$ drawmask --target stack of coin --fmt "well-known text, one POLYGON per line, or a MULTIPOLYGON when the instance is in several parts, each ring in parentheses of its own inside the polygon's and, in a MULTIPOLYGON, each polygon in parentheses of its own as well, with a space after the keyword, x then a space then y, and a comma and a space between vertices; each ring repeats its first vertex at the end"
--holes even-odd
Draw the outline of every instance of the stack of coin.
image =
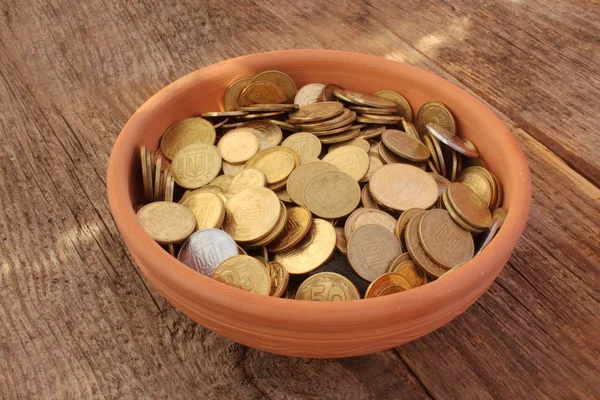
POLYGON ((281 71, 266 71, 253 77, 238 79, 223 94, 223 111, 206 111, 200 116, 177 121, 165 131, 155 154, 141 146, 143 201, 134 205, 140 221, 150 236, 193 270, 234 287, 257 294, 316 301, 333 301, 377 297, 404 291, 426 284, 465 264, 490 242, 506 218, 499 181, 483 164, 474 145, 457 134, 454 114, 442 103, 435 101, 426 102, 417 112, 414 125, 411 104, 398 92, 386 89, 373 94, 351 91, 334 84, 308 83, 298 89, 291 77, 281 71))

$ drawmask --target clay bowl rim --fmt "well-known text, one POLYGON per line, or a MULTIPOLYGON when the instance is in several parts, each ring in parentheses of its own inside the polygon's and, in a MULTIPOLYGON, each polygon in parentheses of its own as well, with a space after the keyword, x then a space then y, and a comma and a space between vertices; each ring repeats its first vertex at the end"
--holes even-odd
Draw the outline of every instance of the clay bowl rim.
POLYGON ((148 99, 131 117, 118 136, 110 156, 107 174, 107 190, 110 210, 119 229, 138 266, 157 288, 188 307, 187 295, 208 300, 205 304, 191 306, 216 308, 234 311, 241 322, 260 325, 263 320, 266 324, 292 322, 295 330, 314 331, 314 324, 322 323, 341 328, 359 322, 363 324, 392 318, 400 312, 405 315, 408 309, 413 316, 426 314, 447 302, 458 302, 483 284, 490 286, 494 279, 488 280, 491 273, 497 276, 505 264, 498 266, 498 260, 508 259, 523 232, 528 217, 531 200, 531 185, 529 169, 522 151, 506 126, 494 113, 472 95, 444 79, 419 68, 371 55, 343 51, 310 49, 306 50, 282 50, 247 55, 223 61, 192 72, 173 82, 148 99), (128 183, 130 177, 122 172, 129 170, 127 160, 137 150, 133 132, 143 128, 147 119, 141 115, 158 109, 199 82, 206 82, 223 75, 222 71, 235 66, 260 64, 262 60, 276 59, 280 64, 300 62, 304 60, 356 60, 366 68, 373 67, 393 69, 400 74, 428 80, 469 107, 478 121, 485 121, 490 131, 501 136, 498 151, 511 155, 505 184, 511 185, 512 198, 509 204, 503 204, 509 210, 505 223, 492 242, 478 255, 448 276, 412 290, 388 296, 344 302, 311 302, 261 296, 228 286, 196 272, 174 258, 151 239, 139 223, 133 210, 128 183), (139 260, 134 253, 141 254, 139 260))

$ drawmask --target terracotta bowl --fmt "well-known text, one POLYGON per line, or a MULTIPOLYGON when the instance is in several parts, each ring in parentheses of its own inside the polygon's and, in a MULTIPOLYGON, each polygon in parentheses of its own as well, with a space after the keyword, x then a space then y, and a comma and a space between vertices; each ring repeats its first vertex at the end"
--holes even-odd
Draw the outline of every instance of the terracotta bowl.
POLYGON ((360 355, 394 347, 423 336, 447 323, 463 312, 488 289, 507 261, 525 227, 531 200, 530 174, 523 153, 505 125, 477 99, 446 80, 418 68, 370 55, 326 50, 288 50, 249 55, 225 61, 194 72, 176 81, 160 91, 137 110, 120 133, 110 157, 107 180, 108 199, 114 219, 131 254, 144 275, 177 309, 204 326, 244 345, 279 354, 306 357, 339 357, 360 355), (504 190, 504 207, 508 209, 508 216, 497 236, 481 254, 446 278, 406 292, 379 298, 346 302, 310 302, 258 296, 220 283, 197 273, 172 257, 150 238, 136 219, 132 204, 142 197, 139 149, 142 144, 156 150, 161 134, 174 122, 203 112, 221 109, 222 94, 232 81, 269 69, 276 69, 288 73, 299 87, 311 82, 334 83, 350 89, 371 93, 383 89, 397 90, 409 100, 415 113, 425 101, 440 100, 454 112, 458 122, 458 132, 476 145, 486 164, 497 176, 504 190))

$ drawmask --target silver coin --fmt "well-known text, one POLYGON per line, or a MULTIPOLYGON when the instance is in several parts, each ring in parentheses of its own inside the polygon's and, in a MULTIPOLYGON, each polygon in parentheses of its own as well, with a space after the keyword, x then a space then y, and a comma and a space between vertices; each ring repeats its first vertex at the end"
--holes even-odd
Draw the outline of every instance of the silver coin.
POLYGON ((320 99, 321 94, 325 86, 324 84, 316 83, 312 83, 304 86, 300 88, 297 92, 295 96, 294 102, 300 106, 302 106, 318 102, 320 99))
POLYGON ((238 248, 236 242, 224 231, 212 228, 210 229, 203 229, 196 232, 189 237, 180 250, 177 258, 184 264, 198 272, 211 278, 215 270, 222 262, 229 258, 239 254, 238 248))
POLYGON ((440 126, 433 123, 427 123, 426 126, 427 130, 436 138, 456 151, 466 156, 472 158, 476 158, 480 156, 476 149, 471 142, 467 142, 457 135, 447 130, 440 126))

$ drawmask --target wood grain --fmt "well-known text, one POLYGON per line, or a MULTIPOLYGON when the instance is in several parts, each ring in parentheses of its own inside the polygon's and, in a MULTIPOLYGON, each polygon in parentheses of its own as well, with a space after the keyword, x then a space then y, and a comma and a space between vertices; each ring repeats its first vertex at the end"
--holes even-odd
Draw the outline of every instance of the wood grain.
POLYGON ((598 300, 600 253, 599 172, 596 154, 600 148, 595 124, 600 85, 598 59, 600 24, 597 4, 579 1, 449 2, 410 1, 400 2, 298 2, 288 6, 276 1, 223 3, 218 1, 165 3, 154 0, 145 2, 37 0, 30 2, 5 1, 0 4, 0 202, 0 398, 335 398, 596 398, 600 396, 600 326, 598 300), (119 236, 107 206, 104 174, 113 142, 126 120, 146 99, 169 82, 196 69, 237 55, 281 48, 333 48, 374 54, 423 67, 465 88, 486 103, 512 128, 530 163, 535 195, 529 225, 503 273, 489 291, 467 312, 434 333, 396 349, 362 357, 337 360, 305 360, 267 354, 235 344, 186 319, 157 294, 136 269, 119 236))

